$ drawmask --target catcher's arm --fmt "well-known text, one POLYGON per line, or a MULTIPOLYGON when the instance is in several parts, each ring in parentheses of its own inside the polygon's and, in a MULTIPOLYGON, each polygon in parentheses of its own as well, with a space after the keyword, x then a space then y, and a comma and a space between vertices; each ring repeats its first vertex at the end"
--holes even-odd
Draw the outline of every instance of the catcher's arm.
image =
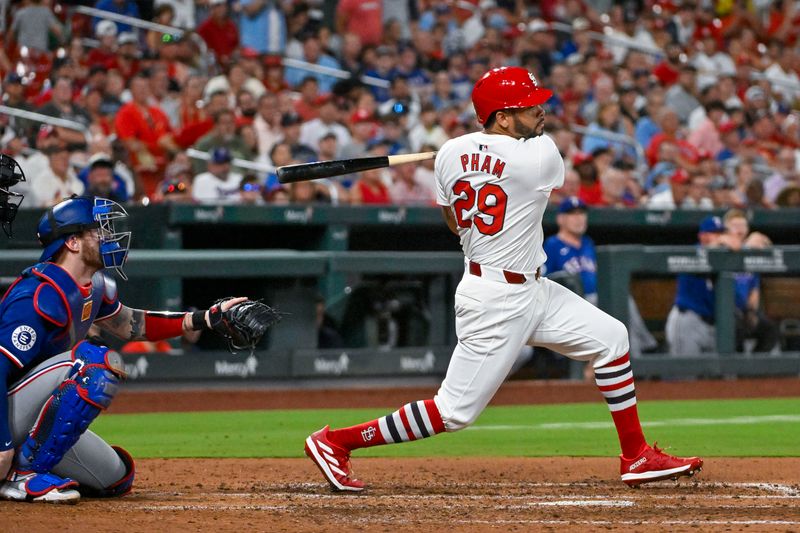
POLYGON ((190 338, 199 334, 203 330, 212 330, 221 335, 227 340, 230 350, 253 350, 268 328, 281 319, 281 314, 262 302, 252 301, 245 297, 233 297, 219 300, 207 310, 197 311, 190 313, 157 312, 132 309, 120 304, 120 310, 113 315, 95 321, 94 325, 124 340, 145 340, 154 341, 183 336, 190 338))

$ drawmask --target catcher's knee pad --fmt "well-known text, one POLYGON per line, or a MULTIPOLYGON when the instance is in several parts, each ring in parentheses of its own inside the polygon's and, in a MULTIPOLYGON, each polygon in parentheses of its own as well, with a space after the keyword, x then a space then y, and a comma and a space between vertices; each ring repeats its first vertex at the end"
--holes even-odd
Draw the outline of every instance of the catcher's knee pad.
POLYGON ((36 423, 21 447, 18 459, 20 469, 42 473, 49 472, 75 443, 101 411, 108 407, 117 392, 120 382, 124 375, 121 356, 105 347, 96 346, 84 341, 77 345, 73 350, 74 365, 70 376, 54 392, 42 409, 36 423))
POLYGON ((135 462, 129 453, 121 447, 115 446, 111 446, 125 466, 125 475, 119 480, 107 487, 99 489, 94 488, 81 484, 78 489, 82 496, 101 498, 108 497, 120 497, 130 492, 134 483, 135 473, 135 462))

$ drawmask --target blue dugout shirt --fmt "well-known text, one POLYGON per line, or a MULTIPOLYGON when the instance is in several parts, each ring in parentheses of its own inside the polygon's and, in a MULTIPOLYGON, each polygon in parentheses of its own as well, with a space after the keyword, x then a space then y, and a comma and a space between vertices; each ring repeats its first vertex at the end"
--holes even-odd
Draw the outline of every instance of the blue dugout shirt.
POLYGON ((584 292, 584 297, 588 300, 596 300, 597 288, 597 258, 594 244, 591 238, 584 235, 581 240, 581 244, 578 249, 562 240, 555 234, 544 241, 543 248, 547 256, 543 274, 550 274, 561 271, 565 271, 571 274, 580 274, 584 292))

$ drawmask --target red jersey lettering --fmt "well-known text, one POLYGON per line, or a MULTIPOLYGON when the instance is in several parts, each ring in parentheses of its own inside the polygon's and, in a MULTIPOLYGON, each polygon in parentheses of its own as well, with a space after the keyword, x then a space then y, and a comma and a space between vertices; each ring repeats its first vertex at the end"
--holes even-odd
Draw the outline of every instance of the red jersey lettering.
POLYGON ((499 159, 497 161, 496 159, 494 166, 492 170, 492 174, 496 176, 497 178, 501 178, 506 163, 499 159))

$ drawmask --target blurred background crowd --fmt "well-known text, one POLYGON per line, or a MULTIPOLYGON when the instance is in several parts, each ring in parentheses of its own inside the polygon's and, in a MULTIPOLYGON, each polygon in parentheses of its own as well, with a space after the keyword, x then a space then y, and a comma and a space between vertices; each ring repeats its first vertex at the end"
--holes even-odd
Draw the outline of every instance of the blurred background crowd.
POLYGON ((279 185, 273 168, 291 163, 435 150, 450 138, 479 129, 470 100, 472 86, 488 69, 506 65, 523 65, 556 94, 547 105, 547 131, 555 140, 568 167, 564 187, 551 196, 554 203, 576 195, 588 206, 682 209, 800 207, 800 42, 800 2, 785 0, 338 0, 99 0, 95 2, 0 1, 1 150, 19 160, 26 175, 24 207, 45 207, 70 194, 87 192, 125 202, 183 202, 245 204, 307 203, 432 205, 435 199, 432 162, 361 173, 327 181, 279 185), (89 7, 135 19, 100 14, 89 7))

